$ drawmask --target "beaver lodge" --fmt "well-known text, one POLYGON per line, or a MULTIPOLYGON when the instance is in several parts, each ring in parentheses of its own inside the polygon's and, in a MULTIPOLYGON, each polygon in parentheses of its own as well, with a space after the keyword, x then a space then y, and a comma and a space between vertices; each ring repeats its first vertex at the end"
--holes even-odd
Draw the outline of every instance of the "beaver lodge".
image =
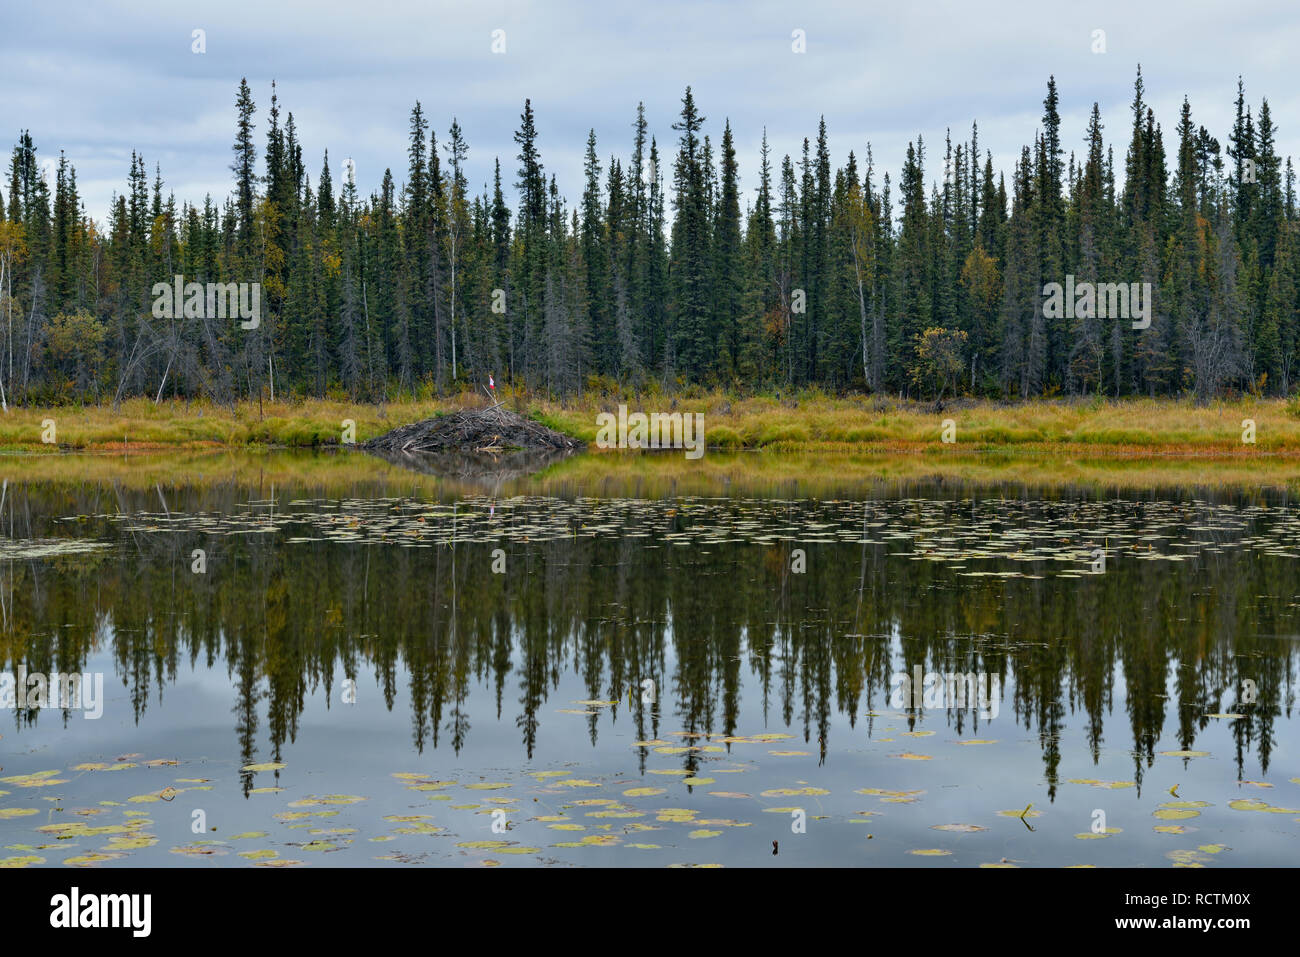
POLYGON ((583 443, 505 408, 498 403, 487 407, 466 409, 402 426, 364 444, 364 448, 379 453, 501 453, 523 451, 572 451, 581 448, 583 443))

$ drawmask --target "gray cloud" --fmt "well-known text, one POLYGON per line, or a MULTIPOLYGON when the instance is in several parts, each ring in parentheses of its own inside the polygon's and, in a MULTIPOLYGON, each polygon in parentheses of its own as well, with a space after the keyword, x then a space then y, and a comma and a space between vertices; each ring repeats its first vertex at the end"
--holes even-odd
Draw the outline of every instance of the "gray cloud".
POLYGON ((166 188, 182 200, 223 199, 229 191, 235 90, 244 75, 254 88, 261 150, 274 77, 284 112, 293 111, 314 183, 327 147, 337 185, 345 157, 354 157, 361 192, 376 191, 386 166, 403 182, 408 111, 418 98, 442 139, 455 114, 469 139, 471 183, 488 183, 497 156, 508 186, 516 173, 514 133, 525 96, 533 98, 543 162, 571 203, 580 192, 587 129, 595 127, 601 159, 629 153, 636 103, 644 99, 652 132, 669 155, 682 91, 690 83, 716 143, 730 118, 747 191, 756 186, 759 141, 766 126, 775 157, 797 153, 825 114, 835 163, 873 143, 877 166, 897 175, 908 141, 922 134, 928 145, 927 178, 940 179, 944 130, 966 139, 973 119, 998 168, 1008 169, 1037 128, 1048 74, 1058 78, 1066 149, 1080 151, 1090 105, 1100 102, 1107 138, 1121 161, 1127 144, 1134 70, 1141 61, 1149 101, 1170 140, 1184 94, 1190 98, 1194 120, 1224 141, 1231 122, 1238 73, 1254 108, 1268 96, 1284 157, 1300 149, 1293 119, 1298 104, 1290 53, 1300 45, 1300 15, 1287 3, 1099 2, 1084 5, 1022 0, 1001 3, 701 2, 670 0, 649 4, 550 2, 339 2, 231 3, 73 2, 8 9, 0 49, 7 81, 0 103, 0 127, 10 137, 29 127, 44 160, 64 149, 75 166, 89 213, 101 219, 125 183, 132 148, 161 165, 166 188), (495 56, 489 49, 493 29, 505 30, 507 53, 495 56), (206 30, 206 54, 191 53, 193 29, 206 30), (806 31, 807 53, 790 51, 794 29, 806 31), (1107 53, 1091 52, 1094 29, 1106 31, 1107 53))

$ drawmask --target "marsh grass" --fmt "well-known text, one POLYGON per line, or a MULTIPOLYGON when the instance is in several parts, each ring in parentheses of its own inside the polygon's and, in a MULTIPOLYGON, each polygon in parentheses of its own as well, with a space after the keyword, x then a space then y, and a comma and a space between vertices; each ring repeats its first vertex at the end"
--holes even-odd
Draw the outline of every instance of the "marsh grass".
POLYGON ((355 422, 356 442, 362 442, 408 422, 419 420, 457 407, 453 402, 409 401, 383 406, 330 400, 267 403, 241 402, 232 407, 203 402, 165 401, 156 406, 150 400, 139 398, 126 401, 116 410, 108 406, 72 406, 42 409, 11 409, 7 415, 0 415, 0 450, 55 451, 55 447, 42 442, 43 420, 54 419, 58 448, 78 450, 271 446, 302 448, 342 445, 345 419, 355 422))
MULTIPOLYGON (((1158 399, 1043 401, 1016 404, 964 401, 937 412, 928 404, 881 401, 864 397, 785 399, 766 397, 733 399, 717 394, 678 402, 675 410, 661 399, 655 405, 628 400, 629 410, 703 412, 706 440, 709 448, 840 450, 863 448, 897 451, 994 449, 1011 446, 1083 452, 1092 448, 1155 452, 1300 451, 1300 407, 1283 399, 1237 399, 1199 408, 1190 403, 1158 399), (939 436, 947 418, 956 424, 956 443, 944 446, 939 436), (1255 421, 1257 439, 1252 446, 1241 442, 1244 419, 1255 421)), ((619 401, 588 396, 562 406, 544 406, 544 418, 548 425, 592 443, 596 434, 596 413, 616 410, 619 401)))
MULTIPOLYGON (((1189 403, 1158 399, 1051 401, 1011 404, 965 401, 937 412, 929 405, 861 397, 835 398, 816 394, 796 398, 756 397, 740 399, 713 392, 694 399, 604 397, 592 394, 561 403, 542 400, 521 403, 526 414, 552 428, 595 444, 598 413, 615 411, 621 400, 634 412, 703 412, 707 447, 724 450, 924 452, 945 454, 1002 449, 1078 454, 1100 451, 1128 454, 1243 454, 1278 452, 1300 454, 1300 404, 1293 400, 1244 398, 1199 408, 1189 403), (943 444, 939 437, 947 418, 956 423, 955 443, 943 444), (1242 443, 1243 421, 1255 421, 1256 443, 1242 443)), ((316 399, 270 403, 241 402, 233 408, 201 402, 129 400, 116 409, 107 406, 13 409, 0 417, 0 449, 51 452, 57 447, 42 443, 43 420, 54 419, 58 448, 82 450, 279 447, 317 448, 343 445, 344 420, 355 421, 355 439, 359 444, 403 424, 487 402, 485 398, 462 396, 441 400, 408 400, 382 405, 316 399)))

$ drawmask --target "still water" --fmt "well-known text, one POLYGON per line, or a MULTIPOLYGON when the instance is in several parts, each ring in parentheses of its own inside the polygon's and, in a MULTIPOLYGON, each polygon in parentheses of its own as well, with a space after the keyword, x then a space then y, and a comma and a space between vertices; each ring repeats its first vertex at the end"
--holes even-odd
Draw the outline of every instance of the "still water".
POLYGON ((843 481, 829 491, 695 482, 690 489, 549 473, 484 486, 384 470, 381 476, 319 483, 301 462, 287 482, 252 474, 204 478, 7 480, 0 512, 0 867, 239 866, 1280 866, 1300 861, 1300 725, 1294 708, 1300 647, 1300 504, 1283 490, 1110 490, 936 481, 843 481), (79 673, 84 687, 61 700, 59 677, 79 673))

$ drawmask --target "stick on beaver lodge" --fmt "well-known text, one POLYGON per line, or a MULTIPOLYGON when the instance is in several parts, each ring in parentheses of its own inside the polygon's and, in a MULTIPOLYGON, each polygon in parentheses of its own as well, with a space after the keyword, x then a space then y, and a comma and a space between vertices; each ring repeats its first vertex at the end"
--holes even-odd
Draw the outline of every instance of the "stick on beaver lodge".
POLYGON ((365 449, 382 452, 409 453, 438 453, 449 452, 502 453, 520 450, 576 450, 583 446, 582 442, 522 416, 496 403, 487 407, 466 409, 402 426, 363 445, 365 449))

